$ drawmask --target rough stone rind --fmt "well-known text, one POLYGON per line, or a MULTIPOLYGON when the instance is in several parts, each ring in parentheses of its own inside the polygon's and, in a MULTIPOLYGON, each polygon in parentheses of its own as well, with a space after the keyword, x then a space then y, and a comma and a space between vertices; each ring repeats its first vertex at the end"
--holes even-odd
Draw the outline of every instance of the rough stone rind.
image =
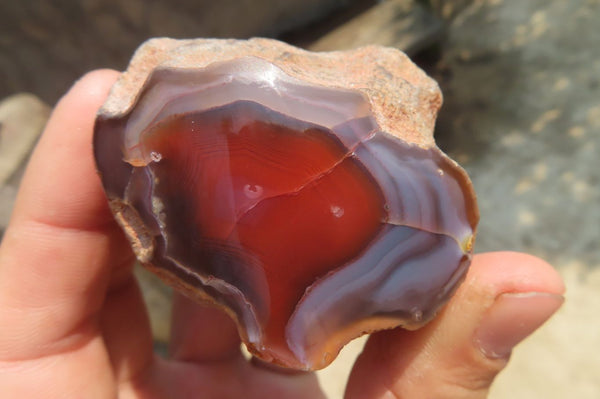
POLYGON ((429 77, 399 50, 378 46, 367 46, 355 50, 317 53, 303 50, 272 39, 257 38, 248 40, 206 39, 177 40, 166 38, 159 38, 146 41, 136 52, 128 68, 114 86, 109 99, 100 110, 101 115, 112 118, 127 114, 132 108, 152 72, 157 69, 170 69, 203 68, 215 62, 222 62, 246 56, 254 56, 271 62, 288 75, 307 83, 330 88, 353 89, 365 95, 371 105, 374 117, 382 130, 407 142, 426 148, 436 146, 432 134, 437 113, 442 103, 442 95, 436 82, 429 77))

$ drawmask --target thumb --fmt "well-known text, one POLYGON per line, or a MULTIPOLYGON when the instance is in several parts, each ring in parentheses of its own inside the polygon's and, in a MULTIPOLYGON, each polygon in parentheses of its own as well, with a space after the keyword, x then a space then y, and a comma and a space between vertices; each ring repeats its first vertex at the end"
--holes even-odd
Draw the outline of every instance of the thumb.
POLYGON ((397 329, 374 334, 369 340, 353 369, 346 392, 346 399, 422 398, 427 399, 474 399, 485 398, 495 377, 507 364, 512 348, 543 324, 562 305, 564 288, 561 278, 553 268, 542 260, 528 255, 508 252, 476 255, 467 278, 451 301, 436 319, 423 328, 416 331, 397 329))

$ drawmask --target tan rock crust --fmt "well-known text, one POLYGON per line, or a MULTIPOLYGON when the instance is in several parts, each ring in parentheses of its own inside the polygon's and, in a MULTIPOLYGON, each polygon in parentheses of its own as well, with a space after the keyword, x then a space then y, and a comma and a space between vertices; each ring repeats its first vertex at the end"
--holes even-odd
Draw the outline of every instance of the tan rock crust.
POLYGON ((366 97, 371 106, 374 117, 382 130, 406 141, 427 148, 435 146, 432 133, 437 113, 442 103, 442 95, 436 82, 429 77, 399 50, 378 46, 367 46, 355 50, 317 53, 306 51, 272 39, 257 38, 248 40, 201 39, 179 40, 164 38, 148 40, 137 50, 127 70, 113 87, 109 99, 100 110, 100 114, 109 117, 115 117, 126 114, 131 110, 150 75, 156 69, 177 69, 202 68, 216 62, 222 62, 246 56, 253 56, 269 61, 290 76, 310 84, 324 87, 356 90, 366 97))

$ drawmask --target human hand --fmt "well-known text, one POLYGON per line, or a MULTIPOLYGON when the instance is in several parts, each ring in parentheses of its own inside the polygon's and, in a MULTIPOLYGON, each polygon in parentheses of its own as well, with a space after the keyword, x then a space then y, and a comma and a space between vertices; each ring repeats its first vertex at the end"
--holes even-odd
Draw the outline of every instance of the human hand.
MULTIPOLYGON (((110 212, 93 163, 91 137, 95 114, 119 73, 105 70, 88 74, 78 82, 57 105, 28 166, 9 226, 0 247, 0 398, 258 398, 324 398, 314 373, 288 373, 255 361, 247 361, 240 352, 240 343, 234 323, 218 310, 201 306, 175 295, 169 360, 153 355, 152 338, 145 306, 132 272, 133 257, 129 245, 110 212)), ((561 304, 564 287, 558 274, 546 263, 529 255, 510 253, 476 255, 466 280, 436 320, 416 332, 397 329, 373 334, 354 367, 345 395, 349 399, 418 398, 484 398, 495 375, 505 366, 512 347, 542 324, 561 304)))

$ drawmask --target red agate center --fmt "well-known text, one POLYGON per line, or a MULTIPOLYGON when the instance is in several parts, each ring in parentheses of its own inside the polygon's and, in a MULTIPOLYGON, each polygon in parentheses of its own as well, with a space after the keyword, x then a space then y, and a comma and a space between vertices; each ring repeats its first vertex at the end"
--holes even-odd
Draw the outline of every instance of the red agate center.
POLYGON ((305 291, 317 280, 359 255, 380 229, 386 218, 383 196, 376 182, 362 165, 329 129, 284 116, 256 103, 245 101, 238 102, 204 111, 174 116, 154 126, 141 136, 140 143, 153 161, 150 165, 154 179, 153 195, 169 207, 162 220, 168 230, 177 232, 177 244, 188 259, 187 266, 203 273, 223 273, 221 265, 235 263, 237 267, 258 268, 266 279, 268 292, 257 293, 268 300, 263 309, 263 344, 294 359, 285 340, 285 327, 305 291))

